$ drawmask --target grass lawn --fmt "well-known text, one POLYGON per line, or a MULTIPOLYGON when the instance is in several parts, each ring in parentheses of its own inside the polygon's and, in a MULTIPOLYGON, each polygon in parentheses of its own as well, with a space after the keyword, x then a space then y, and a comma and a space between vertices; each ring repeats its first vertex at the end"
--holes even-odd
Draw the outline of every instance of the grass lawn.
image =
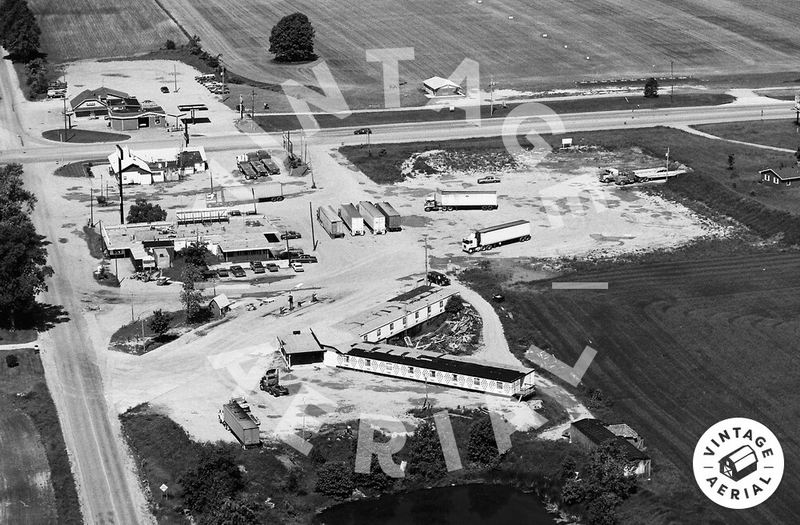
POLYGON ((118 142, 128 140, 130 136, 124 134, 77 129, 71 129, 66 132, 66 140, 63 139, 65 133, 63 129, 54 129, 42 132, 42 137, 48 140, 59 142, 80 143, 91 143, 118 142))
MULTIPOLYGON (((37 350, 0 350, 0 410, 7 415, 18 411, 31 420, 44 449, 50 469, 50 477, 55 497, 55 509, 33 508, 38 500, 28 499, 32 494, 25 491, 24 486, 27 478, 20 478, 19 466, 5 462, 0 462, 0 475, 8 492, 1 499, 14 496, 22 498, 24 507, 26 498, 30 504, 24 512, 41 513, 28 515, 34 520, 28 523, 50 522, 54 514, 56 523, 77 525, 83 523, 78 497, 56 409, 45 381, 44 372, 37 350), (11 368, 7 366, 6 357, 13 354, 18 360, 19 366, 11 368)), ((23 436, 9 436, 5 428, 6 439, 14 440, 4 446, 15 446, 21 449, 29 449, 23 436)), ((19 519, 22 524, 27 522, 25 517, 4 515, 8 523, 19 519)))
MULTIPOLYGON (((703 93, 701 94, 677 94, 672 102, 667 94, 656 98, 645 98, 641 96, 595 98, 577 97, 573 100, 541 102, 558 114, 617 110, 716 105, 732 102, 735 98, 725 94, 703 93)), ((332 114, 322 114, 315 116, 321 128, 364 126, 409 122, 454 121, 466 120, 467 112, 459 107, 450 112, 445 106, 437 110, 419 110, 354 113, 343 120, 332 114)), ((271 132, 299 128, 300 124, 296 117, 289 115, 276 115, 274 116, 256 116, 255 121, 264 131, 271 132)), ((509 103, 506 109, 496 103, 494 113, 490 116, 490 105, 484 105, 480 107, 481 118, 504 118, 520 103, 509 103)))
POLYGON ((795 124, 795 119, 793 119, 715 124, 692 126, 697 130, 728 139, 796 150, 800 147, 800 126, 795 124))
MULTIPOLYGON (((169 332, 163 336, 156 334, 150 327, 150 322, 153 316, 149 315, 124 325, 112 334, 110 341, 112 348, 129 353, 140 355, 153 350, 171 341, 175 340, 178 336, 169 332)), ((187 325, 185 310, 180 310, 173 312, 164 312, 171 315, 170 332, 187 325)))
POLYGON ((38 337, 36 330, 30 329, 11 330, 3 328, 0 328, 0 345, 9 344, 22 344, 36 341, 38 337))
POLYGON ((727 511, 704 499, 695 488, 689 461, 698 438, 711 424, 730 416, 750 417, 764 423, 779 437, 786 452, 786 472, 794 472, 800 465, 794 413, 800 399, 796 386, 800 365, 794 355, 800 300, 800 274, 796 271, 798 252, 773 250, 754 250, 740 244, 719 243, 686 250, 672 255, 652 255, 633 262, 609 261, 595 267, 587 263, 569 278, 610 283, 608 291, 551 290, 551 280, 502 286, 503 277, 489 264, 483 269, 468 270, 461 276, 487 299, 500 286, 506 299, 499 314, 513 352, 521 357, 531 343, 547 348, 567 364, 575 362, 588 340, 599 352, 584 378, 584 387, 601 390, 608 404, 601 414, 610 423, 626 422, 644 436, 649 448, 664 457, 654 462, 654 494, 637 499, 630 504, 641 505, 639 515, 648 516, 647 523, 724 523, 728 524, 797 523, 800 517, 793 495, 800 491, 800 476, 785 476, 780 490, 765 504, 747 511, 727 511))

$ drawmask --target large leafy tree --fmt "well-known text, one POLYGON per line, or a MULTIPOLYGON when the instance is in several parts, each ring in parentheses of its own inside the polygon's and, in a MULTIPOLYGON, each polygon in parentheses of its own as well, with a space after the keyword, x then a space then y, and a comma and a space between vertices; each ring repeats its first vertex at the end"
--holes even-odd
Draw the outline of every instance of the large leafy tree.
POLYGON ((331 462, 323 465, 317 471, 317 481, 315 487, 315 491, 335 498, 343 499, 349 497, 352 493, 355 487, 353 477, 352 467, 344 462, 331 462))
POLYGON ((33 308, 37 294, 47 289, 46 280, 54 271, 46 264, 47 260, 46 244, 45 238, 37 233, 29 215, 33 208, 36 200, 33 194, 24 189, 22 181, 22 167, 16 163, 0 168, 0 321, 12 327, 33 308))
POLYGON ((269 41, 270 45, 269 52, 274 54, 277 61, 282 62, 294 62, 312 60, 317 58, 314 52, 314 40, 315 32, 307 16, 299 12, 295 12, 282 18, 272 29, 269 41))
POLYGON ((499 453, 491 420, 488 416, 479 419, 471 425, 469 434, 468 449, 468 456, 470 460, 478 463, 491 464, 499 458, 499 453))
POLYGON ((183 488, 185 505, 192 510, 199 513, 210 512, 222 506, 227 499, 233 499, 244 486, 241 472, 236 464, 232 455, 223 449, 213 446, 209 446, 202 449, 197 464, 183 474, 179 480, 183 488))
POLYGON ((130 207, 128 215, 126 219, 128 223, 140 223, 157 222, 165 220, 167 216, 167 212, 158 205, 149 203, 144 199, 136 199, 134 204, 130 207))
POLYGON ((200 269, 191 264, 187 264, 184 268, 182 273, 183 289, 181 293, 181 300, 185 309, 188 322, 198 321, 203 317, 204 309, 202 292, 195 288, 195 284, 201 277, 200 269))
POLYGON ((406 446, 409 450, 408 471, 411 476, 428 481, 432 481, 442 478, 446 473, 446 467, 441 444, 434 424, 426 420, 419 424, 409 439, 406 446))
POLYGON ((649 98, 655 98, 659 96, 658 93, 659 86, 658 82, 655 78, 651 77, 646 80, 644 88, 644 97, 649 98))

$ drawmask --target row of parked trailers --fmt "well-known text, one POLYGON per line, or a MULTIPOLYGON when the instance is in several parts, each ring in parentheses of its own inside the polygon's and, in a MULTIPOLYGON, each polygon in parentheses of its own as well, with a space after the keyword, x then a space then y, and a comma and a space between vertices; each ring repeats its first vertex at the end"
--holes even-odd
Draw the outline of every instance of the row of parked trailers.
POLYGON ((367 228, 374 234, 384 234, 390 231, 401 231, 400 214, 387 202, 372 203, 367 201, 360 201, 357 205, 351 204, 342 204, 337 211, 328 205, 320 206, 317 211, 318 220, 329 235, 333 238, 344 237, 347 230, 353 236, 365 235, 367 228))
POLYGON ((267 151, 259 150, 260 151, 237 156, 237 165, 239 169, 244 175, 246 179, 255 179, 259 177, 280 174, 280 169, 271 157, 267 151))

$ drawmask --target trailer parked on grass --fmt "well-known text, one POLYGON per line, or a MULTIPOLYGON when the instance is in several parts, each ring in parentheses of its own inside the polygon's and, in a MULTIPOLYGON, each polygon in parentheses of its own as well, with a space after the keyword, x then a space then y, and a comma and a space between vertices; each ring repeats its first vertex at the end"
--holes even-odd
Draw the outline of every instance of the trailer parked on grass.
POLYGON ((356 208, 353 204, 342 204, 339 209, 339 215, 344 223, 348 228, 353 236, 357 236, 365 234, 363 217, 359 214, 356 208))
POLYGON ((519 220, 486 228, 474 230, 467 237, 462 240, 462 248, 464 252, 471 253, 487 250, 514 242, 522 242, 530 240, 530 222, 526 220, 519 220))
POLYGON ((330 206, 326 205, 327 206, 320 206, 317 210, 317 219, 331 238, 340 238, 345 236, 344 227, 343 222, 334 209, 330 206))
POLYGON ((472 209, 493 210, 498 209, 497 199, 497 195, 495 191, 476 190, 445 190, 439 189, 425 201, 424 211, 436 211, 441 210, 446 211, 472 209))
POLYGON ((375 234, 383 234, 387 233, 385 216, 377 209, 375 205, 367 201, 360 201, 357 207, 358 211, 362 216, 367 227, 375 234))
POLYGON ((401 215, 387 202, 379 202, 374 204, 385 217, 386 227, 389 232, 401 231, 401 215))

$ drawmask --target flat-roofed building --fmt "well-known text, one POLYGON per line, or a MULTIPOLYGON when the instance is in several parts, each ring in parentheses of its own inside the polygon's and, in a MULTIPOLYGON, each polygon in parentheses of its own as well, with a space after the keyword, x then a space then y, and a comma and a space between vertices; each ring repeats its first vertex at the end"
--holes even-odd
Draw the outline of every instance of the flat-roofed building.
POLYGON ((358 342, 343 348, 330 348, 325 354, 325 365, 356 370, 475 391, 507 396, 527 395, 534 391, 535 370, 526 367, 501 364, 445 354, 392 345, 358 342))
POLYGON ((319 342, 313 332, 309 330, 308 332, 294 331, 290 334, 283 335, 277 337, 280 352, 288 368, 299 365, 321 363, 324 361, 325 350, 319 342))

